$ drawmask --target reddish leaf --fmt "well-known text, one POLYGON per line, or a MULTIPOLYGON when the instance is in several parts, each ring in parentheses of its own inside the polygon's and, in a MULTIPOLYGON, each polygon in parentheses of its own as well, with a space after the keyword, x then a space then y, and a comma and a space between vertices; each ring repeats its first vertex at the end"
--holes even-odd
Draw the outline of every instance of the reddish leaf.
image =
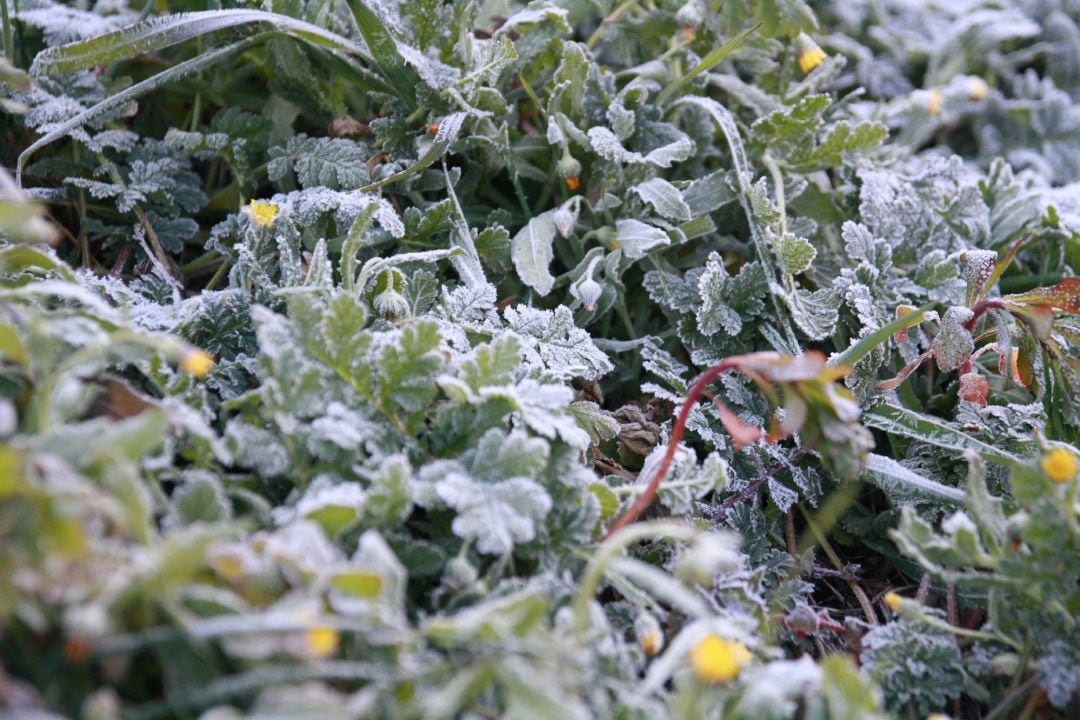
POLYGON ((761 439, 764 435, 762 428, 747 423, 743 421, 721 403, 715 403, 719 412, 721 422, 733 440, 737 450, 754 443, 761 439))
POLYGON ((1073 314, 1080 314, 1080 278, 1066 278, 1052 286, 1036 288, 1025 293, 1005 296, 1003 300, 1008 304, 1052 308, 1073 314))
POLYGON ((970 372, 960 375, 959 380, 959 397, 963 400, 974 403, 982 407, 986 407, 989 390, 989 384, 986 378, 974 372, 970 372))

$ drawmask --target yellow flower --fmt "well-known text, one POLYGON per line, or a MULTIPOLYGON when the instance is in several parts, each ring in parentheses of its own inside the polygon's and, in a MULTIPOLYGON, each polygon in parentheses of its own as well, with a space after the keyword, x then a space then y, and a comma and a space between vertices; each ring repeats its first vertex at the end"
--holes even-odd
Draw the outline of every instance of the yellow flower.
POLYGON ((987 94, 989 89, 987 83, 980 78, 974 77, 967 82, 968 95, 971 100, 977 101, 983 99, 987 94))
POLYGON ((940 89, 934 88, 929 93, 927 104, 927 111, 932 115, 938 115, 940 112, 942 100, 942 93, 940 89))
POLYGON ((894 592, 890 592, 885 595, 884 601, 887 607, 894 613, 898 613, 902 603, 902 599, 901 596, 894 592))
POLYGON ((690 653, 690 664, 696 676, 705 682, 720 683, 729 681, 737 677, 743 667, 751 661, 752 656, 748 649, 742 642, 729 640, 714 634, 708 634, 697 643, 690 653))
POLYGON ((803 32, 800 32, 796 39, 796 43, 798 48, 798 63, 803 73, 807 74, 822 63, 827 58, 827 54, 818 46, 816 42, 803 32))
POLYGON ((575 176, 565 178, 565 183, 567 187, 570 191, 577 191, 580 187, 580 179, 575 176))
POLYGON ((323 626, 311 628, 305 632, 305 640, 308 652, 311 657, 318 659, 326 658, 336 652, 339 642, 339 633, 334 628, 323 626))
POLYGON ((205 377, 211 370, 214 366, 214 360, 212 356, 204 350, 197 348, 192 348, 185 352, 179 360, 179 367, 186 372, 197 377, 205 377))
POLYGON ((244 211, 256 226, 268 228, 272 227, 279 214, 279 208, 277 205, 264 200, 251 200, 248 206, 244 208, 244 211))
POLYGON ((1058 483, 1070 482, 1076 475, 1078 470, 1076 455, 1071 451, 1057 446, 1044 455, 1040 463, 1042 470, 1051 481, 1058 483))

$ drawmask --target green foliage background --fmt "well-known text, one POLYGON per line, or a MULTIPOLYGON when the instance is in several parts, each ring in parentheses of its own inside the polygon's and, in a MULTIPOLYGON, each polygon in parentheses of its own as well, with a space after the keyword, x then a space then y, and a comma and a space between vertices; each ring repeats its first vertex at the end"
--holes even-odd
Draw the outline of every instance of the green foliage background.
POLYGON ((3 0, 0 74, 0 716, 107 718, 807 718, 1071 716, 1080 692, 1080 513, 1076 445, 1080 436, 1080 10, 1069 0, 956 1, 946 6, 903 0, 478 1, 268 0, 263 3, 3 0), (723 361, 730 366, 687 411, 687 431, 647 519, 605 536, 656 472, 695 377, 723 361), (695 653, 709 634, 745 646, 751 658, 725 683, 704 678, 695 653))

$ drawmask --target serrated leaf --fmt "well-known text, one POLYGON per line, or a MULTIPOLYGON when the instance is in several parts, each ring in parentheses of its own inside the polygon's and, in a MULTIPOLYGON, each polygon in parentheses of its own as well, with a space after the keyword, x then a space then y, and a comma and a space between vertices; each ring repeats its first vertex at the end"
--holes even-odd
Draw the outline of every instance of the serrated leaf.
POLYGON ((829 287, 810 292, 797 287, 790 292, 773 283, 773 292, 779 295, 791 311, 792 318, 797 326, 812 340, 823 340, 833 334, 839 317, 840 296, 829 287))
POLYGON ((479 391, 481 387, 510 385, 514 381, 516 372, 521 362, 521 344, 515 336, 506 334, 489 343, 477 346, 470 357, 462 362, 460 368, 460 376, 473 390, 479 391))
POLYGON ((436 484, 436 491, 441 500, 457 512, 451 526, 454 533, 461 538, 475 541, 477 551, 484 554, 503 555, 510 553, 517 544, 530 541, 535 537, 538 525, 551 510, 551 498, 541 485, 530 479, 515 477, 496 482, 480 482, 463 473, 452 473, 436 484))
POLYGON ((792 275, 800 274, 810 268, 818 252, 806 238, 799 237, 787 232, 779 240, 777 244, 777 258, 780 268, 785 272, 792 275))
POLYGON ((588 433, 593 444, 597 444, 603 441, 613 439, 618 433, 621 427, 619 422, 609 413, 600 408, 596 403, 588 401, 578 401, 570 404, 567 408, 568 412, 588 433))
POLYGON ((384 403, 394 403, 408 411, 420 410, 436 396, 437 388, 434 378, 443 361, 439 348, 441 341, 438 326, 434 321, 422 320, 404 328, 397 343, 388 344, 378 356, 378 391, 384 403))

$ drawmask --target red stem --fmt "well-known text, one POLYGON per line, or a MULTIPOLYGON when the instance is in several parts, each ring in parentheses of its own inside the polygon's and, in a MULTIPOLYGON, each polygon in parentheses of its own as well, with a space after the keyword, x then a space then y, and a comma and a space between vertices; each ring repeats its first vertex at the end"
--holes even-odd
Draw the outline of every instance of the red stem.
POLYGON ((680 443, 691 410, 708 385, 724 372, 735 367, 736 363, 729 358, 705 371, 692 386, 687 394, 686 399, 673 425, 664 457, 645 490, 635 501, 615 522, 609 529, 603 539, 605 540, 625 526, 635 521, 651 504, 662 481, 668 473, 676 451, 680 443))

